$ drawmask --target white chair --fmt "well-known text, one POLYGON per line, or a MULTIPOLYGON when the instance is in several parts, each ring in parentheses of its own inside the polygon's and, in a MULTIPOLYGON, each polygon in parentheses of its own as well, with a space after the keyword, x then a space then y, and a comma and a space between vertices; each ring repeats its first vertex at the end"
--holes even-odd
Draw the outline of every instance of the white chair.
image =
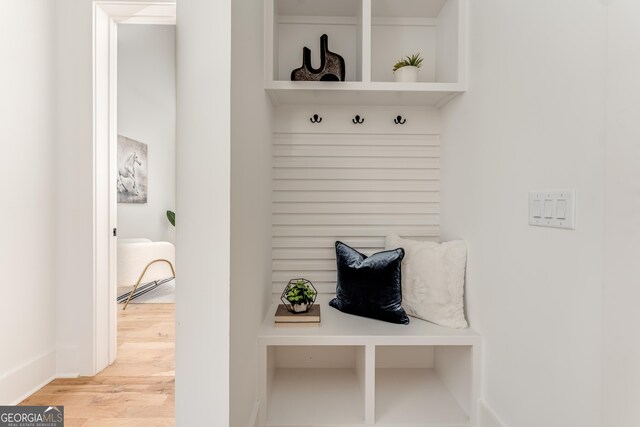
POLYGON ((167 281, 175 278, 175 246, 169 242, 154 242, 148 239, 119 239, 117 255, 117 281, 118 287, 132 287, 131 292, 118 297, 118 302, 125 301, 124 310, 132 299, 151 291, 167 281), (146 284, 139 288, 142 279, 146 280, 146 284))

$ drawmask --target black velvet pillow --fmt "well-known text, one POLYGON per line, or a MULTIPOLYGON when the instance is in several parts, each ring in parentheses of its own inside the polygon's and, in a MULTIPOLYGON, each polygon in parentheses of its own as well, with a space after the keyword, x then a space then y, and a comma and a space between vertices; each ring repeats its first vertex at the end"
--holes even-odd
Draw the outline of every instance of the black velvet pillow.
POLYGON ((337 280, 336 297, 330 301, 329 305, 343 312, 400 324, 409 324, 409 319, 405 311, 402 307, 401 276, 401 264, 405 251, 401 248, 380 252, 368 257, 345 244, 338 241, 336 242, 337 280))

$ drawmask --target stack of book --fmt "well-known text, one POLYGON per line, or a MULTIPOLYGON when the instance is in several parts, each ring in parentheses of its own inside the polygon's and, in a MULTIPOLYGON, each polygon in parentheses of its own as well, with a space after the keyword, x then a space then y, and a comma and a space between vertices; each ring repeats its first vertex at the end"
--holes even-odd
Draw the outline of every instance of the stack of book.
POLYGON ((320 323, 320 305, 313 305, 306 313, 293 313, 287 310, 284 304, 279 304, 275 314, 275 322, 276 326, 318 326, 320 323))

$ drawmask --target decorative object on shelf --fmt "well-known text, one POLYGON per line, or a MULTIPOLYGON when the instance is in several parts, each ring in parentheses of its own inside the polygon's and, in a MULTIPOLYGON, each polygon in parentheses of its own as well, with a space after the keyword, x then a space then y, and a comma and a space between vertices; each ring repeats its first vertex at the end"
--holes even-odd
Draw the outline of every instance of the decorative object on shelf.
POLYGON ((292 312, 288 310, 287 306, 283 304, 278 304, 274 318, 276 325, 319 325, 321 319, 320 312, 320 305, 314 305, 305 312, 292 312))
POLYGON ((313 306, 317 296, 317 291, 311 281, 301 278, 296 279, 290 279, 281 296, 281 300, 287 309, 289 311, 293 313, 307 313, 313 306))
POLYGON ((312 123, 316 124, 321 122, 322 121, 322 117, 318 117, 320 116, 318 114, 314 114, 313 117, 310 118, 311 123, 312 123))
POLYGON ((466 260, 466 245, 464 241, 453 241, 442 243, 427 241, 418 241, 400 238, 397 234, 393 233, 387 236, 385 246, 387 250, 402 247, 406 252, 406 257, 402 265, 402 292, 403 298, 402 305, 408 314, 443 326, 454 328, 466 328, 468 324, 464 315, 464 283, 466 260))
POLYGON ((358 115, 356 115, 352 120, 353 123, 356 124, 360 124, 364 123, 364 118, 358 115))
POLYGON ((172 210, 167 210, 166 213, 167 218, 171 225, 175 227, 175 212, 171 211, 172 210))
POLYGON ((397 124, 402 125, 406 123, 406 119, 403 119, 401 115, 399 115, 394 119, 394 123, 397 124))
POLYGON ((420 57, 420 53, 417 53, 410 56, 407 56, 397 61, 393 68, 395 80, 397 82, 418 82, 418 72, 422 64, 423 58, 420 57))
POLYGON ((320 39, 320 55, 321 61, 319 69, 314 69, 311 64, 311 50, 305 46, 303 49, 303 63, 302 67, 295 69, 291 72, 291 81, 344 81, 346 69, 343 57, 333 52, 329 51, 328 46, 328 36, 324 33, 320 39))
POLYGON ((379 252, 368 257, 338 240, 335 245, 336 249, 337 276, 336 297, 330 301, 329 305, 345 313, 372 318, 392 323, 403 324, 409 324, 410 321, 402 305, 401 276, 401 265, 405 254, 403 248, 379 252))
POLYGON ((117 151, 117 189, 118 203, 147 203, 147 144, 119 135, 118 134, 117 151))

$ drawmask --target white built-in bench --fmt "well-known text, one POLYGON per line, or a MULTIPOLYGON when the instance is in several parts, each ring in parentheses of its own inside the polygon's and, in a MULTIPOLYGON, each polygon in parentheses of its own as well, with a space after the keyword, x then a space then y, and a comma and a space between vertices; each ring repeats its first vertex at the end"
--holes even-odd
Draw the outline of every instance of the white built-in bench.
POLYGON ((479 395, 480 355, 481 337, 471 329, 448 329, 411 317, 411 325, 398 325, 342 313, 328 306, 326 298, 321 300, 321 323, 317 326, 275 326, 273 317, 277 304, 272 305, 258 333, 259 361, 260 426, 345 426, 374 425, 392 427, 477 427, 476 408, 479 395))

